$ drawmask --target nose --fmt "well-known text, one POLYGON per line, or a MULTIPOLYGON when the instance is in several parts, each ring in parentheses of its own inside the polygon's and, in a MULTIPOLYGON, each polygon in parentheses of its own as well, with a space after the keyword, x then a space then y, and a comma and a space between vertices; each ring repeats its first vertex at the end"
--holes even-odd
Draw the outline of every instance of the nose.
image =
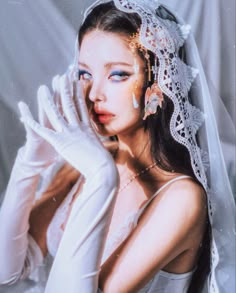
POLYGON ((104 90, 102 84, 97 82, 93 82, 90 89, 89 88, 89 93, 88 98, 89 96, 90 101, 94 102, 104 100, 105 98, 104 90))

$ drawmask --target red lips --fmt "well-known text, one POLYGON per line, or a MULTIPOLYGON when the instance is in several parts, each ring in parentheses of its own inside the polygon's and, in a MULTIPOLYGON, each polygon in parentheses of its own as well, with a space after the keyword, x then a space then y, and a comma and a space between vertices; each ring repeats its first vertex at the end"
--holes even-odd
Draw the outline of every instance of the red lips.
POLYGON ((95 122, 97 121, 102 124, 104 124, 108 123, 113 119, 115 115, 112 113, 104 109, 99 109, 95 107, 94 110, 94 114, 95 122))

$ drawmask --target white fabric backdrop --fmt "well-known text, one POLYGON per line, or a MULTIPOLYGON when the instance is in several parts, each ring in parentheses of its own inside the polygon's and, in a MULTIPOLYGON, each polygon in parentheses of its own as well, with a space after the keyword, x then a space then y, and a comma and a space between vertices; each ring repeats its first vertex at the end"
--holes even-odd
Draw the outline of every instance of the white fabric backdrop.
MULTIPOLYGON (((40 0, 36 1, 24 0, 9 0, 1 2, 0 19, 0 130, 1 137, 0 144, 0 193, 4 190, 18 147, 24 142, 24 132, 23 127, 19 122, 17 104, 18 100, 24 100, 30 105, 34 113, 36 110, 36 92, 39 85, 44 84, 50 85, 52 77, 57 74, 62 74, 73 59, 74 40, 77 28, 81 20, 82 10, 93 1, 66 0, 40 0)), ((220 134, 223 144, 223 148, 232 185, 235 190, 235 134, 234 130, 235 112, 235 0, 201 0, 195 1, 161 0, 167 5, 173 8, 191 25, 197 41, 205 70, 213 95, 216 116, 220 129, 220 134)))
MULTIPOLYGON (((36 94, 39 84, 50 84, 52 77, 57 74, 62 74, 73 60, 74 48, 74 42, 77 28, 81 20, 82 10, 93 1, 69 0, 9 0, 1 2, 0 15, 0 140, 0 193, 4 191, 18 147, 24 143, 24 130, 18 118, 17 101, 22 100, 27 102, 36 114, 36 94)), ((209 83, 213 94, 212 97, 223 146, 224 153, 232 185, 235 192, 235 134, 234 130, 235 112, 235 0, 200 0, 196 1, 188 0, 181 1, 173 0, 161 1, 174 9, 191 25, 195 35, 209 83)), ((9 293, 26 293, 26 288, 30 289, 28 293, 44 292, 38 287, 32 287, 33 282, 27 281, 9 288, 0 287, 0 292, 9 293)))

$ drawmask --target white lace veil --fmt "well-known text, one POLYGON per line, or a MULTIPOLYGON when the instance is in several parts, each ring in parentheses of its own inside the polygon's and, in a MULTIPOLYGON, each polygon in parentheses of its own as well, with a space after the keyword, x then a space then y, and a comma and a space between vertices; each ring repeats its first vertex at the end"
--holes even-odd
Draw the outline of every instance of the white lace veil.
MULTIPOLYGON (((176 16, 174 12, 167 8, 176 18, 178 23, 166 20, 164 16, 157 16, 156 9, 161 5, 158 0, 113 0, 116 7, 124 12, 131 13, 135 12, 139 14, 142 20, 140 32, 140 43, 157 55, 159 62, 158 83, 161 90, 174 102, 174 111, 170 125, 171 134, 176 141, 186 146, 190 154, 192 167, 197 178, 205 188, 208 198, 208 208, 212 234, 211 245, 211 270, 205 288, 208 292, 215 292, 226 293, 233 292, 235 287, 235 204, 228 177, 222 152, 210 94, 196 44, 190 30, 190 26, 185 24, 183 20, 176 16), (183 45, 185 46, 187 65, 179 59, 178 52, 183 45)), ((102 3, 110 2, 110 0, 97 0, 85 11, 84 18, 90 13, 93 8, 102 3)), ((78 46, 75 51, 78 53, 78 46)), ((78 56, 74 57, 77 61, 78 56)))

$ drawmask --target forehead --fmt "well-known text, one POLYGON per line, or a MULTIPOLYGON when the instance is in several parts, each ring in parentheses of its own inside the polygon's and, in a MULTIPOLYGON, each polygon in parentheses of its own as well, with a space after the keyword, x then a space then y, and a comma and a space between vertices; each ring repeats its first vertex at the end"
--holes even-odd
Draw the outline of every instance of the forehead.
POLYGON ((127 62, 133 62, 134 55, 131 50, 129 46, 129 38, 120 34, 116 33, 104 32, 99 30, 95 30, 86 34, 83 39, 80 47, 79 62, 96 62, 99 58, 99 60, 120 61, 124 60, 127 62))

